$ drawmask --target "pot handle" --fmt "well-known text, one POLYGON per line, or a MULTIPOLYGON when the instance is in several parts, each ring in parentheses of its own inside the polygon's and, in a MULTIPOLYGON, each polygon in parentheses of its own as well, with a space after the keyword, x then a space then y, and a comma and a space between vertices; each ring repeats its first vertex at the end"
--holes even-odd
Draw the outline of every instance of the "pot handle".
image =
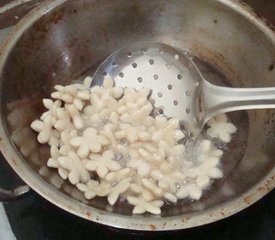
POLYGON ((23 182, 16 174, 5 160, 3 156, 0 151, 0 181, 1 185, 0 190, 0 202, 4 202, 13 201, 18 199, 24 196, 28 193, 30 192, 30 187, 24 183, 23 182))
POLYGON ((18 187, 17 187, 12 190, 8 190, 1 188, 0 189, 0 202, 5 202, 15 200, 24 196, 30 191, 30 189, 28 185, 23 185, 18 187))

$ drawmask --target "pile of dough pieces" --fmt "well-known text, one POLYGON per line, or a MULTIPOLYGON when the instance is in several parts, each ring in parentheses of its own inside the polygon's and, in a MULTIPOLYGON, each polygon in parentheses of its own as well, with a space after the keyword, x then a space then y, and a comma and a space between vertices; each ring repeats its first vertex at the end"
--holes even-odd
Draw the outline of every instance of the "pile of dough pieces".
POLYGON ((220 159, 223 152, 215 147, 211 141, 212 137, 228 143, 231 139, 231 134, 236 131, 235 125, 229 123, 225 114, 220 115, 209 122, 210 127, 207 131, 208 137, 199 143, 195 160, 187 158, 185 146, 178 143, 185 137, 179 126, 179 119, 169 118, 160 115, 152 116, 153 106, 149 98, 151 90, 145 88, 138 90, 114 86, 114 82, 110 77, 106 76, 101 87, 97 86, 90 88, 92 77, 86 77, 83 82, 66 86, 56 85, 50 99, 43 99, 43 103, 47 111, 43 113, 39 120, 32 121, 31 128, 38 133, 38 143, 50 145, 50 157, 47 163, 48 167, 55 168, 63 179, 67 179, 81 191, 88 200, 97 197, 106 197, 110 205, 114 205, 119 199, 128 201, 133 206, 133 214, 141 214, 147 212, 154 214, 160 214, 164 202, 176 203, 178 200, 186 198, 197 200, 201 198, 203 190, 210 185, 212 179, 222 178, 223 174, 219 167, 220 159))

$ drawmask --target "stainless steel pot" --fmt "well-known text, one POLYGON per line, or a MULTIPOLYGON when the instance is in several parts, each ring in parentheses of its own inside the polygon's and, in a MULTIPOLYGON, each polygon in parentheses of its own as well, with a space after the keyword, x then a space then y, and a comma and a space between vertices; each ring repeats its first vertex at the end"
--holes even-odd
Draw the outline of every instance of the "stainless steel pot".
POLYGON ((1 95, 0 148, 10 165, 29 186, 51 202, 67 211, 89 220, 120 228, 139 230, 170 230, 187 228, 205 224, 227 217, 249 206, 274 188, 275 184, 275 110, 258 110, 232 113, 231 117, 239 130, 231 144, 226 148, 223 160, 224 178, 214 183, 199 202, 188 202, 184 201, 165 207, 161 216, 131 216, 131 207, 122 202, 113 207, 108 206, 106 201, 99 198, 89 201, 85 200, 81 193, 60 178, 55 171, 46 167, 46 161, 49 155, 47 147, 37 144, 35 135, 28 125, 43 111, 41 99, 48 96, 55 84, 67 84, 76 79, 94 71, 104 58, 116 49, 130 43, 138 41, 150 41, 161 42, 189 50, 202 60, 201 66, 212 66, 206 77, 211 81, 218 80, 235 87, 266 87, 275 85, 275 32, 240 1, 220 0, 168 0, 154 0, 150 1, 138 0, 127 1, 123 0, 104 0, 100 1, 90 0, 50 0, 41 4, 21 20, 0 50, 0 91, 1 95))

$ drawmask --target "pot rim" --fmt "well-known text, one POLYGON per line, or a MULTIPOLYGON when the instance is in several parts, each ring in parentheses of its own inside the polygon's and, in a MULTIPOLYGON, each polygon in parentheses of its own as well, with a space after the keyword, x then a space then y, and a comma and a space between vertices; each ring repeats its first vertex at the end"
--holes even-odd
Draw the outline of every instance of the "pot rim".
MULTIPOLYGON (((133 230, 153 231, 178 230, 207 224, 230 216, 246 208, 261 198, 269 192, 275 187, 275 168, 272 169, 260 182, 238 197, 229 201, 213 207, 193 213, 170 217, 148 216, 126 216, 97 209, 83 204, 71 198, 60 192, 41 178, 39 174, 33 171, 26 162, 22 160, 19 153, 14 146, 9 137, 6 129, 3 127, 0 130, 0 149, 7 161, 19 176, 33 189, 48 201, 69 212, 88 220, 118 228, 133 230)), ((3 68, 9 54, 21 36, 31 25, 45 14, 69 0, 47 0, 36 7, 23 18, 14 28, 2 45, 0 49, 0 77, 2 73, 3 68)), ((247 6, 239 0, 216 0, 237 12, 252 22, 275 44, 275 32, 247 6)), ((2 111, 0 114, 0 126, 5 126, 3 123, 2 111)), ((0 92, 2 87, 2 82, 0 79, 0 92)))

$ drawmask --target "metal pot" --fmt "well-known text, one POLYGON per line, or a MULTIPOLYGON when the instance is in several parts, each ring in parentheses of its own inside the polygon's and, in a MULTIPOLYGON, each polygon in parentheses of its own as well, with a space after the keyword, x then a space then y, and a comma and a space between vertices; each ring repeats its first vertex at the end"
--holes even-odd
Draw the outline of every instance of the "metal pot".
POLYGON ((51 202, 67 211, 89 220, 120 228, 139 230, 170 230, 187 228, 205 224, 227 217, 249 206, 273 189, 275 185, 275 128, 275 110, 254 110, 232 113, 231 117, 239 130, 231 144, 226 148, 223 160, 224 178, 215 182, 211 188, 206 191, 202 199, 197 202, 182 202, 164 207, 162 216, 131 216, 131 207, 122 202, 111 208, 105 200, 99 198, 89 201, 85 200, 80 192, 59 177, 55 171, 46 167, 46 161, 49 155, 49 148, 36 143, 36 136, 28 125, 43 111, 41 98, 48 97, 54 84, 66 84, 87 74, 91 74, 104 59, 116 49, 132 42, 149 40, 168 44, 189 50, 202 60, 202 66, 211 65, 212 70, 206 74, 210 81, 221 80, 226 84, 238 87, 263 87, 274 86, 275 74, 275 33, 246 6, 239 1, 221 0, 174 0, 130 1, 120 0, 114 1, 110 0, 94 1, 50 0, 41 4, 21 20, 0 50, 0 90, 1 94, 0 149, 13 169, 29 186, 51 202))

